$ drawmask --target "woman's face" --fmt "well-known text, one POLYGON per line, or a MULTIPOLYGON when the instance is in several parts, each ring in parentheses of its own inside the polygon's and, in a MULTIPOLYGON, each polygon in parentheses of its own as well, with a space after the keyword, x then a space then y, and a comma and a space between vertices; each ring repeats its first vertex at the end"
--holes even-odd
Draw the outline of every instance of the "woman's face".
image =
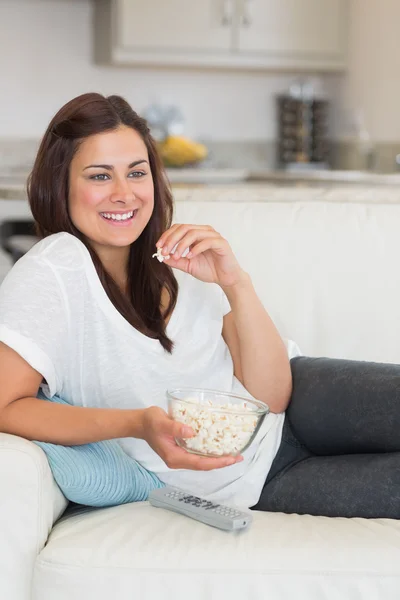
POLYGON ((135 130, 124 126, 113 131, 94 135, 84 140, 80 146, 71 163, 69 177, 69 211, 71 219, 76 228, 86 237, 94 248, 104 253, 107 248, 127 248, 139 237, 149 221, 154 207, 154 189, 147 149, 141 137, 135 130))

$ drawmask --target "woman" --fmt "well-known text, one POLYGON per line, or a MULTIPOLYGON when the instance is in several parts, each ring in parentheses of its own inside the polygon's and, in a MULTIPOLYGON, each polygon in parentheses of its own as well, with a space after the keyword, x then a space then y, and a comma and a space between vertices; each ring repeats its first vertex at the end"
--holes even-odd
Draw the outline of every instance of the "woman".
POLYGON ((154 142, 145 123, 121 97, 85 94, 67 103, 53 118, 41 143, 28 186, 29 202, 42 240, 16 264, 3 283, 0 295, 0 431, 66 446, 117 439, 126 453, 165 482, 202 495, 248 507, 257 501, 280 441, 286 405, 291 393, 291 372, 286 348, 254 290, 249 276, 240 266, 226 240, 209 226, 171 225, 172 198, 154 142), (180 386, 214 388, 251 395, 267 403, 272 410, 251 447, 240 457, 206 458, 188 453, 175 444, 174 436, 188 437, 192 433, 166 415, 166 389, 180 386), (162 263, 151 257, 159 247, 166 257, 176 245, 175 253, 162 263), (40 387, 48 398, 59 396, 68 404, 49 402, 37 398, 40 387), (181 255, 187 247, 191 252, 186 258, 181 255))
POLYGON ((296 383, 291 400, 291 373, 286 348, 254 290, 249 276, 240 266, 226 240, 209 226, 174 224, 171 228, 172 200, 160 160, 146 124, 121 97, 86 94, 67 103, 53 118, 42 141, 29 182, 29 202, 42 240, 14 266, 0 288, 0 430, 42 442, 83 449, 92 443, 117 445, 119 451, 151 485, 163 482, 222 503, 265 510, 332 516, 400 518, 399 452, 400 446, 399 376, 397 367, 298 357, 291 363, 296 383), (251 395, 267 403, 271 410, 250 447, 239 457, 207 458, 190 454, 176 445, 173 437, 188 437, 194 432, 167 417, 165 390, 180 386, 211 388, 251 395), (161 263, 151 257, 158 248, 166 259, 161 263))

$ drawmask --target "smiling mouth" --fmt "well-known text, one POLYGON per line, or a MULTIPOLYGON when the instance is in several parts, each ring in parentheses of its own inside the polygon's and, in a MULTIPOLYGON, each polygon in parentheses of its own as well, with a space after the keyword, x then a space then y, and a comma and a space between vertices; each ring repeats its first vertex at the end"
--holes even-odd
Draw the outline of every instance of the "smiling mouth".
POLYGON ((102 218, 107 221, 111 224, 123 224, 132 221, 135 217, 139 209, 134 210, 128 211, 123 213, 103 212, 99 213, 102 218))

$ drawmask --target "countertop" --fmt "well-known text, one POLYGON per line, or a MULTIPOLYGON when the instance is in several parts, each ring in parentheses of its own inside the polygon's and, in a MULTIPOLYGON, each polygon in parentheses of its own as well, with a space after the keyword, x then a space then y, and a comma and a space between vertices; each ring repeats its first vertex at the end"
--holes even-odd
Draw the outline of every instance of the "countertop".
POLYGON ((363 171, 318 169, 312 170, 297 170, 287 171, 275 169, 199 169, 166 169, 171 184, 202 184, 253 183, 267 182, 285 184, 302 182, 311 183, 352 184, 385 185, 391 185, 400 184, 400 172, 387 174, 363 171))

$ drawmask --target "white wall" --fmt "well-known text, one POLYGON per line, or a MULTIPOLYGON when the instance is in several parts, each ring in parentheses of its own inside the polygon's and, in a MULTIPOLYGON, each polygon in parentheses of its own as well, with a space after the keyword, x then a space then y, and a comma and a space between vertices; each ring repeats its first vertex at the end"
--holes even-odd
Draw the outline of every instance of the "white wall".
MULTIPOLYGON (((275 115, 274 94, 285 90, 294 77, 289 74, 202 72, 137 69, 120 69, 96 66, 92 58, 92 0, 0 0, 0 137, 39 137, 56 110, 69 99, 83 92, 96 91, 107 94, 116 93, 125 96, 139 113, 151 102, 176 103, 182 107, 187 121, 187 134, 217 140, 257 140, 273 139, 275 135, 275 115)), ((338 92, 338 75, 323 78, 324 89, 333 100, 338 92)), ((371 4, 378 0, 368 0, 371 4)))
POLYGON ((379 142, 399 142, 400 135, 400 0, 351 0, 349 47, 349 70, 343 84, 341 130, 341 135, 352 134, 351 124, 353 111, 359 109, 363 111, 366 126, 373 140, 379 142))

